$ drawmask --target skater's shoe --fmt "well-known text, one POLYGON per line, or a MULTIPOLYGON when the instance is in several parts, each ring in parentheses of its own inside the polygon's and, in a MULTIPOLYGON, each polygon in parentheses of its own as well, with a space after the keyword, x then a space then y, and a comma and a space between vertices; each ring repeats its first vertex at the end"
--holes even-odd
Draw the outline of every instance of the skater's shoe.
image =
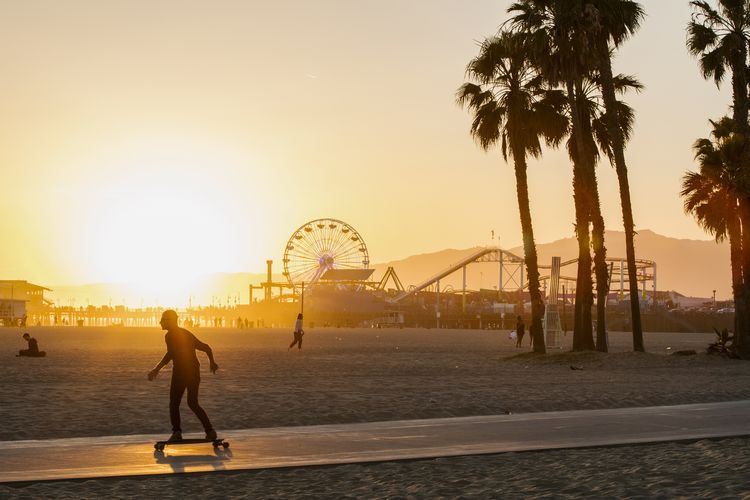
POLYGON ((210 440, 212 441, 217 439, 217 434, 215 430, 211 429, 211 430, 206 431, 206 440, 210 440))
POLYGON ((176 431, 172 433, 172 434, 168 439, 168 441, 180 441, 183 439, 182 434, 180 431, 176 431))

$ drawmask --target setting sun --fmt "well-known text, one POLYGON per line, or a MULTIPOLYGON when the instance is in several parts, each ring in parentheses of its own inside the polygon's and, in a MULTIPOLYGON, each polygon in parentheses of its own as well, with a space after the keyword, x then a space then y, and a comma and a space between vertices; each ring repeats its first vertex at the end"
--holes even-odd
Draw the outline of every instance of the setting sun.
POLYGON ((200 149, 186 142, 181 144, 151 145, 147 148, 133 147, 96 173, 84 180, 86 191, 81 195, 97 208, 87 213, 84 233, 89 241, 85 265, 106 281, 137 284, 150 301, 157 296, 164 304, 178 299, 181 304, 187 299, 186 286, 198 276, 216 271, 241 268, 243 261, 243 249, 237 245, 238 234, 259 230, 248 224, 249 217, 234 200, 242 199, 243 182, 251 183, 252 171, 234 174, 236 167, 228 155, 200 149))

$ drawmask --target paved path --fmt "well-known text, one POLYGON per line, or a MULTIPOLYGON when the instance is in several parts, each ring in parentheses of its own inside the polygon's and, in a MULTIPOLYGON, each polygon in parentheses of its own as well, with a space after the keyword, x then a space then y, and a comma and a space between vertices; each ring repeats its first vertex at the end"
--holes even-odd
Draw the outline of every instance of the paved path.
POLYGON ((537 450, 630 444, 750 435, 750 400, 721 403, 599 410, 554 412, 355 424, 239 430, 225 432, 224 437, 232 443, 228 450, 214 449, 208 444, 167 447, 164 452, 155 452, 152 443, 163 436, 143 435, 0 442, 0 482, 32 481, 252 469, 381 461, 537 450))

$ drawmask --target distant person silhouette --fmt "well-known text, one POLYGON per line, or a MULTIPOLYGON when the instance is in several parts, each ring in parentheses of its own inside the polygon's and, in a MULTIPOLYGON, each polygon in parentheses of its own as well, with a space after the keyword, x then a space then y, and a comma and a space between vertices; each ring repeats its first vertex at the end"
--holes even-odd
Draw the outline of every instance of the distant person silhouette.
POLYGON ((303 316, 302 313, 299 313, 296 320, 294 328, 294 338, 293 342, 289 346, 288 350, 292 349, 297 343, 299 351, 302 347, 302 338, 304 334, 304 330, 302 328, 302 321, 303 316))
POLYGON ((20 350, 18 356, 37 357, 44 357, 47 353, 39 350, 38 343, 36 339, 32 337, 28 333, 24 333, 22 338, 27 341, 28 345, 28 349, 20 350))
POLYGON ((523 338, 525 334, 525 325, 523 321, 521 315, 517 316, 516 330, 517 336, 516 347, 521 347, 523 338))
POLYGON ((200 379, 200 365, 196 355, 196 349, 206 353, 210 362, 210 372, 215 373, 219 368, 214 359, 212 350, 209 345, 198 340, 191 332, 178 326, 178 316, 174 310, 166 310, 162 315, 160 322, 162 329, 167 331, 165 338, 167 351, 163 358, 148 374, 148 379, 153 380, 158 374, 161 368, 172 361, 173 365, 169 402, 170 418, 173 432, 169 439, 171 441, 182 440, 182 434, 180 412, 180 402, 186 389, 188 405, 202 423, 206 434, 206 439, 216 439, 217 435, 206 413, 199 404, 198 398, 200 379))

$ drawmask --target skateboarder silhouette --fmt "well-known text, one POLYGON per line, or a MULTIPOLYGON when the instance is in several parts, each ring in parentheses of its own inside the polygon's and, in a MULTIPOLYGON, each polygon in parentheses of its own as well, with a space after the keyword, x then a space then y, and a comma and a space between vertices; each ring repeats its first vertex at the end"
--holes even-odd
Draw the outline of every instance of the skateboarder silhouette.
POLYGON ((206 413, 198 402, 198 396, 200 380, 200 366, 196 354, 196 349, 206 353, 210 362, 210 369, 213 374, 220 368, 214 360, 213 353, 209 345, 200 341, 189 331, 178 326, 178 316, 174 310, 165 310, 162 315, 160 322, 162 329, 167 331, 165 338, 167 351, 161 360, 148 374, 148 379, 153 380, 158 374, 161 368, 172 361, 173 365, 169 402, 170 418, 173 432, 168 441, 178 441, 182 439, 182 434, 180 412, 180 405, 183 394, 187 390, 188 405, 202 423, 205 431, 207 440, 215 440, 217 435, 206 413))

